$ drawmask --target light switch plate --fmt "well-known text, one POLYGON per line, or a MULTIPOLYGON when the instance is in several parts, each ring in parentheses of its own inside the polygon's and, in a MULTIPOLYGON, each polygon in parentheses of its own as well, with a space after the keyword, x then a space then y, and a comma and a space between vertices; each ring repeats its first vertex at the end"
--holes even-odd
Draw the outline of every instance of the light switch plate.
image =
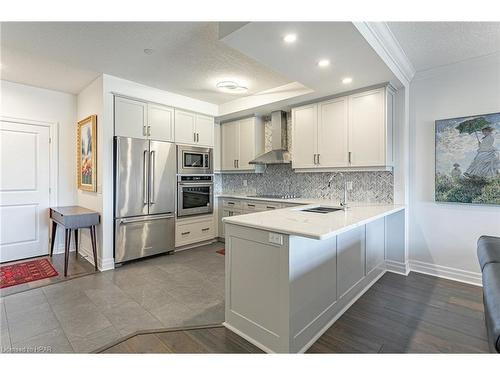
POLYGON ((352 181, 348 181, 347 184, 347 189, 348 191, 352 191, 353 189, 353 183, 352 181))
POLYGON ((283 236, 282 234, 274 233, 269 233, 269 242, 275 244, 279 245, 283 245, 283 236))

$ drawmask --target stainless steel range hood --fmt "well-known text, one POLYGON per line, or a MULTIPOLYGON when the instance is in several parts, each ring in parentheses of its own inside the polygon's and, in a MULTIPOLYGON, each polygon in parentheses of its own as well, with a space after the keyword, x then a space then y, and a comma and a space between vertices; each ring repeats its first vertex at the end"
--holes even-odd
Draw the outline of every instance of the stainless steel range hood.
POLYGON ((287 149, 287 128, 286 113, 282 111, 277 111, 271 113, 272 135, 271 139, 272 143, 272 150, 260 155, 248 163, 251 164, 261 165, 278 164, 286 164, 291 162, 290 154, 287 149))

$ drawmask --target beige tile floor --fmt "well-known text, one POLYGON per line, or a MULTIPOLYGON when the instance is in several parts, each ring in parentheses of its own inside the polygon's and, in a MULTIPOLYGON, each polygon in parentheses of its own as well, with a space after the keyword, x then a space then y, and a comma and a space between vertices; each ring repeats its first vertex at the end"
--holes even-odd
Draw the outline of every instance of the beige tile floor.
POLYGON ((176 253, 152 258, 127 264, 115 270, 85 276, 0 298, 1 333, 0 342, 2 352, 29 352, 36 351, 60 353, 67 352, 87 353, 93 351, 119 338, 140 330, 220 323, 224 320, 224 256, 214 252, 224 247, 220 242, 176 253))

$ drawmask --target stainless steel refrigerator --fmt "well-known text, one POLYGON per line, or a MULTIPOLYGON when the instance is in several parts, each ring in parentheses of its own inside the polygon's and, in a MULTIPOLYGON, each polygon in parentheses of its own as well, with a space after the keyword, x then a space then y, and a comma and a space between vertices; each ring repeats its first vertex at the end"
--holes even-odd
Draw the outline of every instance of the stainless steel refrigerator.
POLYGON ((115 171, 115 247, 114 251, 115 263, 119 263, 130 260, 174 250, 175 222, 176 152, 174 143, 123 137, 115 137, 114 141, 115 161, 114 167, 115 171))

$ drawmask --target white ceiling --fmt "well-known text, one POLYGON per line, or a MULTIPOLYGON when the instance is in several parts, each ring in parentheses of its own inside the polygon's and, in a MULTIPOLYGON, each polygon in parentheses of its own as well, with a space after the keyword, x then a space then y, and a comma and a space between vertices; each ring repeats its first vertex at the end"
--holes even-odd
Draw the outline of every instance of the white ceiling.
MULTIPOLYGON (((229 45, 274 71, 278 71, 292 80, 300 83, 313 91, 305 95, 301 95, 283 102, 275 103, 270 106, 265 106, 264 111, 276 109, 271 107, 281 106, 285 108, 289 105, 346 92, 386 82, 392 82, 397 88, 400 84, 394 75, 351 22, 251 22, 221 39, 229 45), (283 43, 283 37, 289 33, 294 33, 298 36, 296 42, 292 44, 283 43), (331 61, 331 65, 325 68, 318 67, 317 62, 325 57, 331 61), (346 85, 341 82, 344 77, 352 77, 352 83, 346 85)), ((219 110, 222 115, 233 112, 232 102, 220 105, 219 110)))
POLYGON ((236 79, 249 88, 248 95, 293 82, 284 76, 220 42, 218 38, 218 22, 162 22, 132 23, 110 22, 98 23, 90 22, 38 23, 2 22, 1 27, 2 79, 73 93, 77 93, 100 73, 105 73, 151 86, 217 104, 231 101, 242 96, 217 91, 215 85, 219 80, 236 79), (145 48, 154 49, 151 56, 144 53, 145 48))
POLYGON ((388 22, 389 27, 417 71, 420 71, 472 58, 490 54, 500 51, 500 22, 388 22))

